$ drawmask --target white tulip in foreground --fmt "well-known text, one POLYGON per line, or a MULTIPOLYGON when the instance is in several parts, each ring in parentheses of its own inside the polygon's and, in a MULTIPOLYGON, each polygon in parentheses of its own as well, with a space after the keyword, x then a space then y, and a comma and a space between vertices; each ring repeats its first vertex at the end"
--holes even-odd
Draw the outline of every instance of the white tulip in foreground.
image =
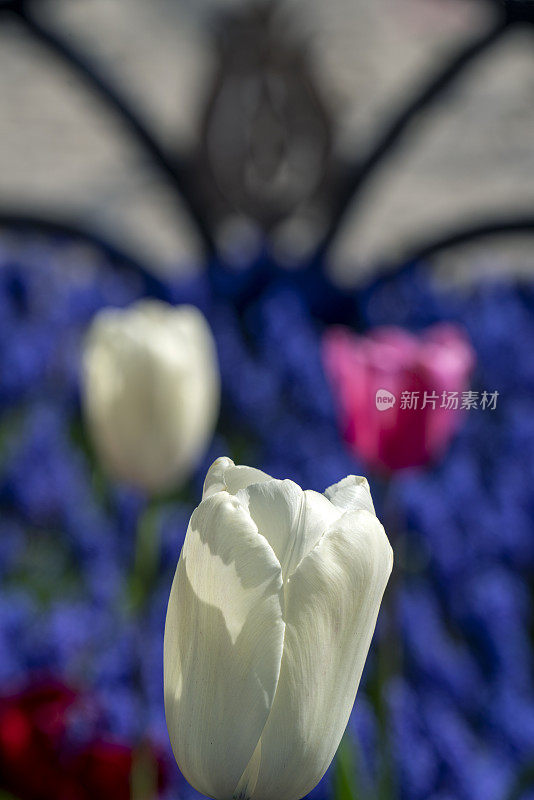
POLYGON ((219 374, 214 341, 207 322, 199 310, 191 306, 176 307, 153 300, 144 300, 126 309, 105 309, 95 316, 87 336, 84 353, 84 411, 96 450, 107 471, 116 478, 151 492, 163 490, 179 484, 186 478, 204 451, 214 430, 219 404, 219 374))
POLYGON ((229 458, 219 458, 206 476, 202 501, 192 515, 172 587, 165 626, 164 675, 166 718, 173 750, 182 773, 197 790, 217 800, 252 798, 256 800, 297 800, 314 788, 331 762, 348 721, 376 623, 380 603, 392 568, 393 554, 382 525, 376 517, 366 479, 351 475, 321 494, 303 490, 291 480, 277 481, 257 469, 234 465, 229 458))

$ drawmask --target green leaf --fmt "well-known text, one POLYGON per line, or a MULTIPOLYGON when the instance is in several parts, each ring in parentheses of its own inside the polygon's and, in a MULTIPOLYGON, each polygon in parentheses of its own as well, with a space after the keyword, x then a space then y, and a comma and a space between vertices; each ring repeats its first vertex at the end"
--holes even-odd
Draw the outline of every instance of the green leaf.
POLYGON ((525 764, 518 774, 510 792, 506 796, 507 800, 521 800, 524 794, 531 790, 534 785, 534 757, 525 764))
POLYGON ((358 769, 360 759, 357 745, 349 735, 345 734, 341 742, 337 752, 334 767, 334 775, 333 779, 335 800, 363 800, 358 778, 360 770, 358 769))
POLYGON ((25 591, 33 597, 41 607, 46 608, 59 598, 74 600, 81 595, 81 576, 71 554, 64 545, 59 531, 27 527, 26 547, 20 554, 10 573, 3 582, 3 588, 23 587, 25 591))

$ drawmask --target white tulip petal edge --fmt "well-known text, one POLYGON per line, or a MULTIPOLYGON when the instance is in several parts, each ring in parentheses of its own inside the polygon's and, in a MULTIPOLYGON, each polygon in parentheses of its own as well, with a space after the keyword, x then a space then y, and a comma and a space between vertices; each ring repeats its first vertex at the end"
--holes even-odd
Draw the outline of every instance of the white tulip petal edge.
POLYGON ((215 799, 298 800, 312 790, 326 771, 336 751, 350 716, 394 557, 384 529, 376 517, 367 480, 351 475, 321 494, 301 488, 290 480, 276 480, 256 469, 236 465, 228 458, 219 458, 206 475, 202 501, 192 515, 171 590, 166 621, 164 651, 164 681, 166 720, 174 753, 182 773, 197 790, 215 799))

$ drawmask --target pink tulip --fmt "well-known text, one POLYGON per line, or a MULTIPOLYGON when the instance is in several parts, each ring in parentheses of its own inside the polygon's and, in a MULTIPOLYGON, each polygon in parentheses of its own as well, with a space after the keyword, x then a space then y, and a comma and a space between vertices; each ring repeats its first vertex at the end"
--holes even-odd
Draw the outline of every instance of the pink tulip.
POLYGON ((368 336, 359 336, 347 329, 339 327, 330 329, 323 338, 323 359, 338 405, 344 437, 360 458, 369 466, 383 472, 424 465, 440 457, 445 451, 463 418, 462 393, 468 389, 469 378, 474 364, 474 352, 463 330, 454 324, 437 324, 418 336, 396 327, 377 328, 368 336), (405 400, 417 392, 417 408, 408 408, 405 400))

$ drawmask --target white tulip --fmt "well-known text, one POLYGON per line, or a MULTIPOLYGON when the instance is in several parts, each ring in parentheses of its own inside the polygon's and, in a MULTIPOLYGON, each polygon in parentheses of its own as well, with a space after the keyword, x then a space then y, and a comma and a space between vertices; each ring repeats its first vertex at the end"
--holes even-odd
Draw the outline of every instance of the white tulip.
POLYGON ((203 314, 193 306, 173 306, 153 300, 144 300, 126 309, 104 309, 95 316, 86 339, 83 360, 84 374, 83 401, 85 414, 96 450, 106 470, 116 478, 151 492, 164 490, 183 481, 194 467, 204 451, 214 430, 219 406, 219 374, 214 340, 203 314))
POLYGON ((351 712, 394 557, 383 527, 376 517, 367 480, 351 475, 321 494, 303 490, 291 480, 275 480, 263 472, 220 458, 212 465, 206 477, 203 498, 191 518, 172 587, 166 619, 164 651, 164 679, 166 719, 173 750, 182 773, 197 790, 215 799, 297 800, 312 790, 326 771, 336 751, 351 712))

